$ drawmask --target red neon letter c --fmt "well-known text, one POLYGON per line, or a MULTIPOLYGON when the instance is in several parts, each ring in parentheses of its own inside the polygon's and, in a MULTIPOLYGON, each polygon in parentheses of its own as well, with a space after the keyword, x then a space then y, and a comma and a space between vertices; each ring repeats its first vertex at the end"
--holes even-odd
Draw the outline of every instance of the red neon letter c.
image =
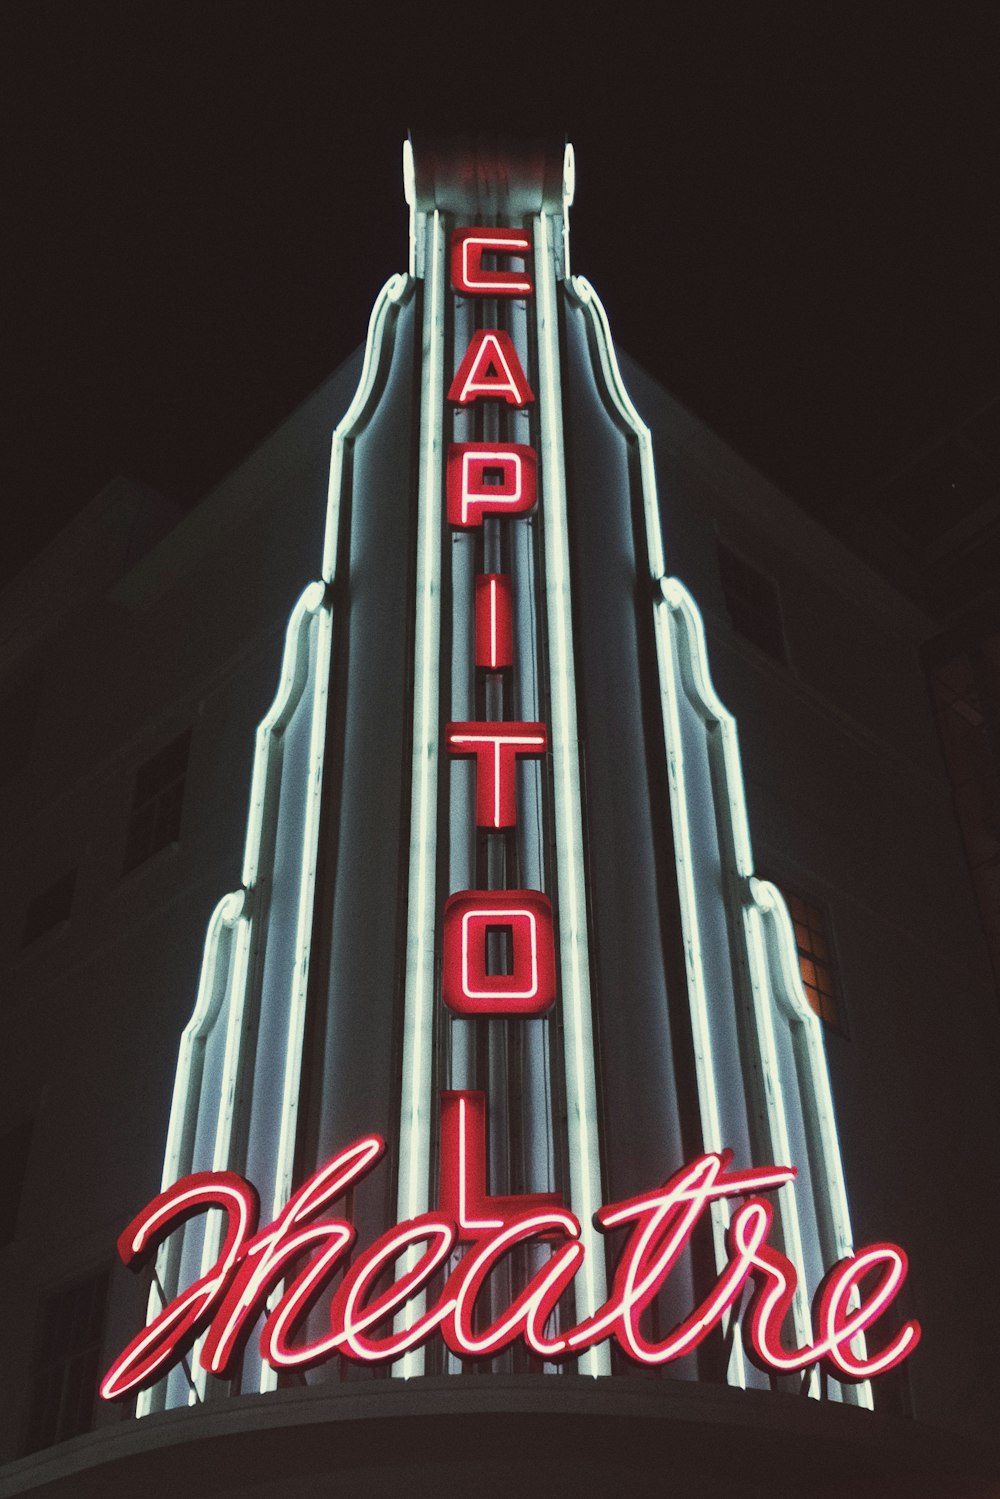
POLYGON ((532 279, 528 271, 489 270, 482 267, 485 254, 525 257, 532 252, 532 237, 527 231, 492 227, 459 227, 453 231, 451 249, 451 277, 454 290, 465 295, 481 295, 525 297, 533 293, 532 279))

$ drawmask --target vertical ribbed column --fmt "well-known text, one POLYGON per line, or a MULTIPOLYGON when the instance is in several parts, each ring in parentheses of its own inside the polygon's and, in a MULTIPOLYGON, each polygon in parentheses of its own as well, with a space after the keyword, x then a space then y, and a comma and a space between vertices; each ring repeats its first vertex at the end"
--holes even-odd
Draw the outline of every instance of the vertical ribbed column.
MULTIPOLYGON (((412 765, 402 1079, 397 1202, 400 1223, 427 1210, 429 1202, 430 1129, 431 1124, 435 953, 438 766, 439 762, 440 686, 443 382, 445 243, 439 212, 427 219, 422 342, 422 403, 420 421, 415 619, 412 765)), ((404 1378, 423 1372, 423 1350, 415 1350, 393 1367, 404 1378)))
MULTIPOLYGON (((550 716, 557 865, 559 948, 565 1058, 570 1204, 581 1223, 586 1256, 577 1287, 577 1316, 593 1313, 606 1298, 604 1244, 591 1219, 601 1204, 601 1175, 584 862, 573 641, 555 267, 551 231, 546 214, 538 215, 535 245, 538 344, 540 449, 544 524, 545 581, 550 687, 550 716)), ((609 1348, 603 1343, 580 1358, 579 1371, 593 1375, 611 1373, 609 1348)))

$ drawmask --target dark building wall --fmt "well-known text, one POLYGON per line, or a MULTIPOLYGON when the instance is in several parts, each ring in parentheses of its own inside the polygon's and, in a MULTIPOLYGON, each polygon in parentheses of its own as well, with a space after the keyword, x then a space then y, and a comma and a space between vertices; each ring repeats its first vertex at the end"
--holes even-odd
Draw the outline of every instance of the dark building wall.
MULTIPOLYGON (((239 883, 254 730, 274 695, 285 624, 297 595, 319 572, 330 432, 353 392, 359 365, 352 360, 188 518, 133 566, 96 572, 97 583, 10 665, 9 680, 38 679, 39 710, 20 769, 0 790, 5 836, 0 861, 0 939, 6 1060, 0 1130, 35 1121, 15 1239, 0 1250, 4 1337, 12 1354, 0 1364, 1 1460, 19 1452, 40 1301, 49 1289, 112 1260, 116 1233, 158 1187, 177 1041, 192 1007, 206 921, 218 897, 239 883), (189 726, 192 732, 180 838, 127 875, 121 875, 135 772, 149 757, 189 726), (69 922, 22 949, 20 940, 27 900, 75 863, 78 873, 69 922)), ((999 1163, 994 1077, 1000 1047, 993 990, 917 655, 928 622, 710 435, 637 368, 625 363, 626 384, 653 430, 669 566, 704 609, 715 685, 739 722, 757 869, 827 907, 834 937, 847 1034, 827 1037, 857 1241, 893 1238, 911 1251, 913 1307, 927 1330, 910 1372, 916 1414, 929 1421, 988 1430, 996 1386, 986 1361, 997 1323, 988 1288, 990 1207, 999 1163), (778 585, 788 662, 777 662, 734 630, 721 589, 719 539, 778 585)), ((140 1324, 143 1288, 118 1267, 114 1274, 103 1365, 140 1324)), ((122 1413, 104 1408, 97 1421, 115 1426, 122 1413)), ((92 544, 98 554, 108 541, 98 525, 92 544)))
MULTIPOLYGON (((12 1458, 22 1445, 42 1299, 52 1290, 114 1260, 116 1236, 138 1207, 158 1190, 178 1042, 193 1007, 207 920, 220 896, 239 885, 255 730, 275 692, 288 614, 304 586, 319 575, 332 426, 354 393, 361 361, 354 357, 175 529, 129 568, 119 507, 96 502, 78 527, 74 568, 85 576, 68 613, 57 606, 69 591, 61 554, 38 559, 33 593, 52 602, 37 611, 28 649, 17 655, 17 616, 25 617, 22 579, 0 599, 0 636, 11 643, 7 680, 37 683, 37 710, 14 772, 0 789, 4 834, 0 855, 0 957, 5 1041, 0 1133, 32 1120, 31 1144, 14 1239, 1 1249, 4 1344, 12 1353, 0 1363, 0 1458, 12 1458), (187 729, 191 735, 179 836, 123 875, 136 773, 145 762, 187 729), (77 873, 69 920, 22 946, 25 912, 33 896, 75 865, 77 873)), ((145 1285, 118 1267, 113 1275, 105 1352, 125 1342, 144 1315, 145 1285)), ((115 1423, 122 1415, 105 1407, 96 1420, 115 1423)))
POLYGON ((916 1413, 924 1419, 990 1429, 997 1390, 988 1349, 999 1328, 988 1246, 998 1225, 994 1186, 1000 1166, 997 1069, 1000 1047, 997 1000, 919 651, 935 626, 712 436, 627 360, 623 371, 633 399, 654 430, 668 568, 690 587, 704 612, 715 685, 739 726, 756 866, 782 887, 814 896, 829 912, 846 1033, 826 1032, 856 1242, 895 1238, 911 1256, 908 1310, 923 1320, 925 1344, 906 1366, 916 1413), (788 661, 779 663, 732 628, 721 583, 717 541, 726 543, 778 585, 788 661))

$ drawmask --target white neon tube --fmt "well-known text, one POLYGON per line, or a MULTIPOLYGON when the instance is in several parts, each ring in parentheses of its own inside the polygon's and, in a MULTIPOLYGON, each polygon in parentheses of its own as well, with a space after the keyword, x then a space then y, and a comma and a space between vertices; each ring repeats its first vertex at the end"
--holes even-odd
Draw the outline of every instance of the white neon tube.
POLYGON ((323 604, 327 588, 319 581, 307 586, 294 606, 287 625, 279 684, 273 703, 257 729, 242 877, 243 886, 248 892, 254 888, 258 877, 264 819, 275 807, 276 741, 287 724, 300 699, 308 667, 308 638, 312 616, 323 604))
MULTIPOLYGON (((709 998, 697 911, 691 824, 685 789, 685 770, 678 694, 682 687, 676 676, 669 605, 660 599, 654 609, 654 624, 674 838, 676 870, 703 1146, 706 1151, 717 1152, 724 1148, 718 1090, 709 1019, 709 998)), ((741 1329, 729 1315, 722 1324, 731 1349, 727 1378, 729 1383, 744 1389, 747 1383, 741 1329)), ((721 1274, 727 1262, 726 1232, 731 1214, 725 1201, 713 1201, 710 1210, 716 1264, 721 1274)))
MULTIPOLYGON (((230 939, 234 928, 249 926, 243 916, 245 893, 241 890, 224 896, 216 905, 208 924, 194 1009, 180 1040, 160 1190, 165 1190, 194 1168, 194 1149, 207 1040, 217 1022, 225 997, 233 993, 230 939)), ((177 1293, 181 1250, 180 1236, 174 1235, 161 1245, 156 1254, 156 1275, 147 1299, 147 1323, 151 1321, 177 1293)), ((136 1410, 138 1418, 164 1406, 165 1387, 163 1383, 138 1392, 136 1410)))
MULTIPOLYGON (((332 636, 332 612, 326 603, 317 612, 307 779, 294 956, 289 1004, 281 1110, 271 1217, 277 1217, 292 1191, 299 1108, 319 838, 332 636)), ((262 1361, 259 1385, 261 1392, 277 1388, 278 1371, 266 1361, 262 1361)))
POLYGON ((201 1075, 195 1076, 204 1058, 205 1040, 217 1021, 227 985, 219 979, 229 973, 228 953, 223 971, 222 946, 224 932, 232 930, 244 914, 245 892, 241 890, 224 896, 215 907, 207 928, 196 1000, 192 1015, 182 1034, 174 1083, 171 1111, 161 1179, 162 1191, 193 1169, 193 1132, 195 1120, 189 1107, 192 1094, 198 1095, 201 1075))
MULTIPOLYGON (((719 1111, 718 1090, 711 1048, 703 958, 700 945, 677 693, 681 688, 675 668, 675 649, 702 721, 714 730, 708 752, 722 773, 742 930, 752 997, 753 1041, 761 1078, 761 1098, 770 1159, 789 1160, 789 1130, 775 1034, 775 1012, 790 1029, 810 1151, 821 1163, 820 1180, 814 1183, 814 1205, 824 1260, 832 1263, 851 1251, 852 1239, 843 1168, 820 1026, 802 992, 790 919, 779 891, 753 878, 752 850, 735 720, 721 702, 712 684, 702 618, 695 602, 679 582, 665 577, 665 563, 650 430, 631 402, 621 376, 604 309, 588 281, 574 277, 572 291, 593 322, 605 385, 637 443, 650 575, 661 587, 654 614, 678 879, 703 1131, 708 1149, 718 1149, 719 1111)), ((799 1274, 799 1286, 792 1311, 797 1335, 804 1341, 810 1327, 800 1207, 791 1190, 779 1192, 784 1245, 799 1274)), ((871 1406, 870 1384, 842 1385, 843 1398, 850 1403, 871 1406)), ((712 1220, 718 1256, 727 1212, 712 1220)), ((807 1383, 810 1395, 820 1395, 820 1382, 814 1372, 807 1383)), ((731 1367, 730 1380, 743 1384, 737 1367, 731 1367)))
MULTIPOLYGON (((238 1166, 234 1158, 234 1136, 240 1079, 245 1052, 245 1022, 251 927, 250 920, 240 917, 234 926, 230 965, 225 1046, 218 1099, 218 1111, 212 1165, 214 1171, 234 1170, 238 1166)), ((206 1277, 217 1261, 220 1252, 223 1219, 213 1213, 206 1221, 200 1274, 206 1277)), ((204 1337, 197 1341, 191 1363, 192 1389, 189 1393, 189 1405, 206 1398, 207 1373, 198 1356, 204 1337)))
POLYGON ((569 210, 575 197, 575 154, 573 145, 567 141, 564 152, 562 198, 563 202, 562 215, 563 239, 563 276, 568 281, 571 275, 570 258, 570 229, 569 210))
MULTIPOLYGON (((223 898, 215 908, 207 930, 195 1006, 180 1042, 161 1183, 163 1189, 197 1167, 194 1157, 196 1127, 201 1104, 205 1047, 225 1004, 227 1035, 220 1095, 213 1103, 216 1122, 212 1165, 217 1170, 232 1166, 233 1089, 242 1050, 236 1034, 248 997, 248 961, 253 922, 253 891, 257 880, 265 811, 274 803, 275 744, 300 699, 308 668, 310 626, 313 615, 322 608, 327 589, 322 583, 312 583, 303 592, 292 611, 286 631, 278 690, 256 734, 243 870, 244 888, 223 898), (233 931, 223 962, 223 934, 233 931)), ((157 1253, 157 1276, 168 1300, 176 1293, 176 1281, 183 1249, 183 1237, 175 1234, 157 1253)), ((161 1384, 137 1396, 137 1417, 163 1406, 165 1386, 161 1384)), ((208 1224, 202 1255, 203 1265, 211 1262, 212 1237, 217 1225, 208 1224)), ((196 1400, 204 1391, 204 1376, 197 1371, 188 1399, 196 1400)), ((162 1309, 155 1282, 148 1298, 150 1313, 162 1309)))
MULTIPOLYGON (((806 1105, 805 1127, 817 1165, 814 1189, 823 1262, 831 1265, 854 1252, 853 1235, 821 1024, 804 993, 791 917, 780 891, 771 883, 753 878, 748 882, 753 902, 752 917, 760 942, 776 1001, 789 1022, 802 1095, 806 1105)), ((870 1381, 844 1382, 841 1387, 843 1401, 872 1410, 874 1403, 870 1381)), ((860 1333, 850 1346, 857 1355, 865 1357, 865 1336, 860 1333)))
POLYGON ((402 146, 402 168, 404 187, 404 197, 409 209, 409 256, 408 267, 410 277, 418 276, 417 256, 417 217, 415 167, 412 145, 409 139, 404 139, 402 146))
MULTIPOLYGON (((436 900, 437 813, 440 713, 440 651, 443 421, 445 240, 439 212, 435 210, 429 225, 423 319, 423 399, 420 417, 414 670, 414 692, 406 962, 397 1208, 400 1223, 427 1210, 429 1203, 436 900)), ((393 1365, 394 1375, 407 1378, 424 1372, 423 1349, 412 1349, 393 1365)))
MULTIPOLYGON (((544 213, 537 216, 536 261, 540 447, 550 676, 550 711, 559 909, 559 941, 564 1035, 571 1207, 582 1226, 581 1238, 586 1251, 578 1293, 578 1316, 593 1315, 607 1297, 604 1245, 591 1220, 601 1204, 601 1176, 581 808, 564 455, 563 444, 555 270, 548 222, 544 213)), ((611 1373, 610 1353, 605 1343, 588 1350, 580 1360, 579 1371, 596 1376, 611 1373)))
POLYGON ((333 432, 323 556, 322 577, 325 582, 331 582, 335 571, 339 529, 344 450, 358 419, 368 404, 382 361, 384 340, 392 315, 413 285, 405 276, 395 275, 390 277, 378 295, 370 317, 362 370, 357 389, 350 405, 333 432))
MULTIPOLYGON (((333 433, 321 581, 308 585, 294 606, 287 627, 278 687, 273 702, 256 731, 242 874, 243 889, 221 899, 209 921, 194 1009, 180 1042, 162 1176, 163 1189, 194 1168, 195 1133, 202 1100, 204 1051, 225 1004, 226 1037, 219 1097, 213 1101, 215 1128, 212 1162, 214 1170, 234 1167, 234 1151, 247 1122, 237 1119, 237 1085, 243 1063, 244 1021, 250 997, 250 958, 255 890, 259 879, 263 828, 276 814, 279 776, 278 741, 302 695, 309 671, 309 642, 314 618, 318 613, 314 681, 323 699, 327 692, 332 624, 328 602, 337 554, 345 450, 371 399, 385 355, 386 337, 399 306, 414 288, 409 277, 392 276, 381 290, 371 314, 361 376, 352 402, 333 433)), ((285 1095, 301 1065, 301 1043, 295 1040, 301 1028, 307 971, 315 860, 307 851, 316 838, 325 712, 314 702, 310 747, 310 782, 299 898, 290 1040, 293 1054, 286 1058, 285 1095)), ((168 1297, 175 1293, 184 1236, 175 1234, 157 1253, 157 1276, 168 1297)), ((163 1382, 137 1397, 137 1416, 164 1405, 166 1386, 163 1382)), ((149 1297, 149 1316, 162 1309, 155 1283, 149 1297)), ((215 1225, 208 1223, 202 1258, 209 1257, 215 1225)), ((205 1378, 196 1373, 195 1388, 202 1394, 205 1378)), ((285 1108, 283 1137, 293 1125, 285 1108)))

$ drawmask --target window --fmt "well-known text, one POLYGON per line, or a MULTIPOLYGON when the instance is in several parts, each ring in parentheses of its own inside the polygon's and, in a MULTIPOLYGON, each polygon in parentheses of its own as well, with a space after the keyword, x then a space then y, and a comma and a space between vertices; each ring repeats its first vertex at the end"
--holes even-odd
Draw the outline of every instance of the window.
POLYGON ((32 1136, 32 1123, 28 1121, 4 1133, 0 1138, 0 1248, 13 1241, 16 1231, 17 1221, 32 1136))
POLYGON ((843 1033, 844 1027, 827 920, 821 907, 800 896, 786 893, 785 897, 792 917, 801 976, 807 1000, 814 1011, 826 1024, 843 1033))
POLYGON ((110 1271, 105 1270, 51 1294, 43 1307, 40 1333, 33 1374, 24 1449, 27 1454, 88 1431, 93 1423, 101 1365, 101 1350, 110 1276, 110 1271))
POLYGON ((179 837, 184 789, 191 735, 188 729, 141 766, 137 773, 128 830, 123 874, 132 870, 179 837))
POLYGON ((778 662, 788 663, 779 593, 775 583, 718 540, 717 551, 720 575, 727 610, 734 629, 778 662))
POLYGON ((58 925, 68 920, 70 914, 77 875, 77 869, 73 868, 33 898, 27 907, 22 935, 22 946, 27 946, 58 925))

